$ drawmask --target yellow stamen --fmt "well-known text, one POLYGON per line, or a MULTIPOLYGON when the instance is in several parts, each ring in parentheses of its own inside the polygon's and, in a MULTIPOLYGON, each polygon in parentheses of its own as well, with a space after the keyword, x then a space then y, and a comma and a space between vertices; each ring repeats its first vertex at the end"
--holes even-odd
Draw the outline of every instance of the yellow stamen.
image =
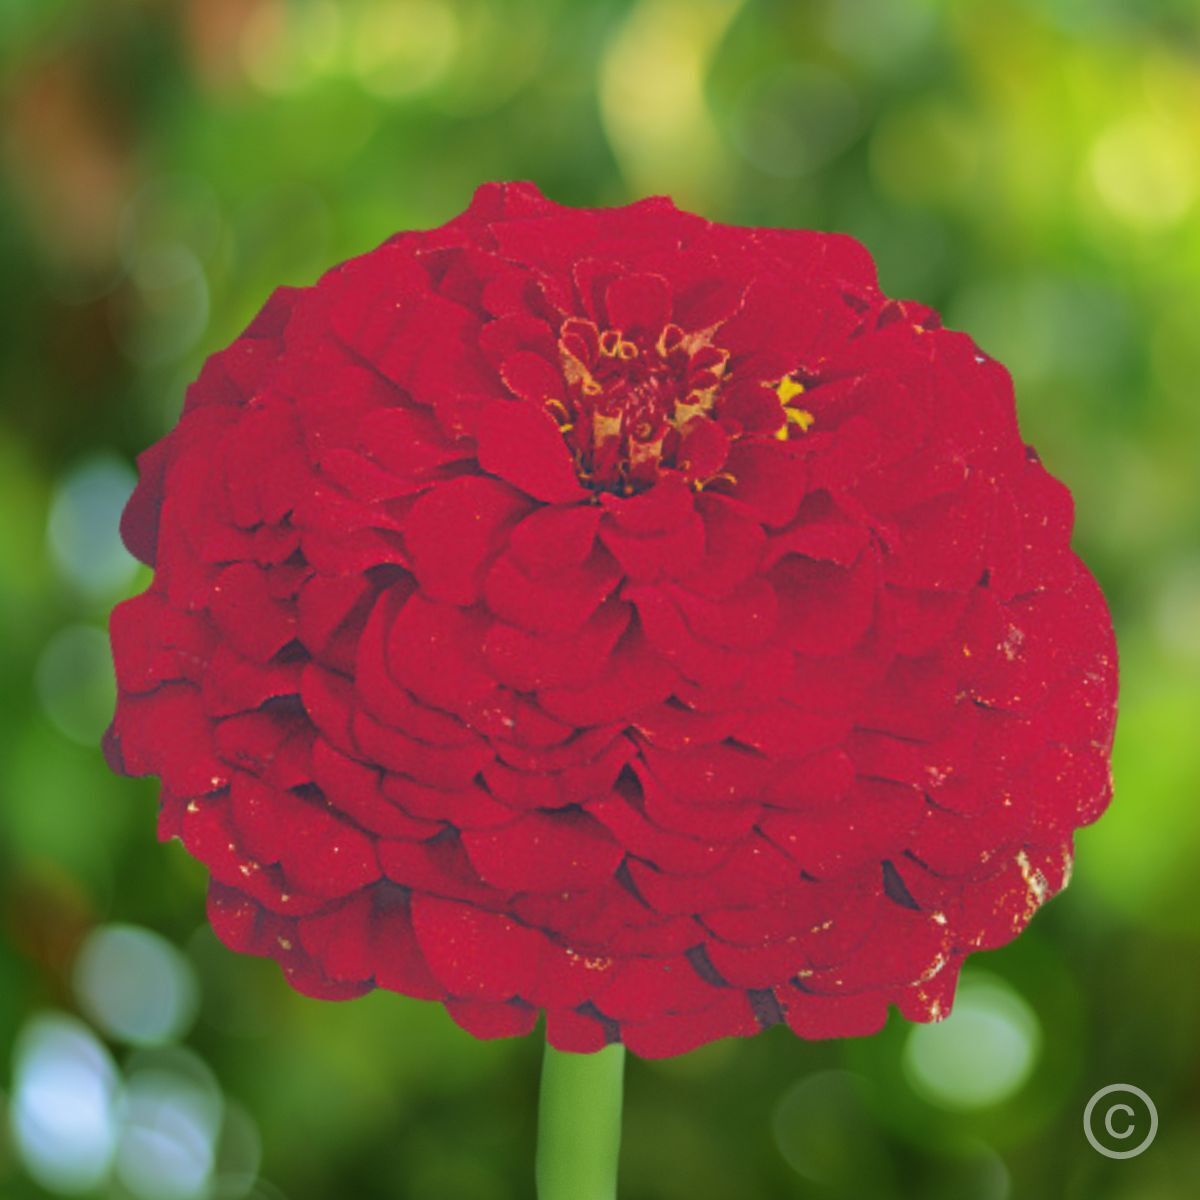
POLYGON ((669 324, 662 330, 656 343, 657 354, 662 358, 666 358, 683 344, 684 336, 682 329, 677 325, 669 324))
POLYGON ((782 378, 774 389, 784 410, 784 424, 774 433, 777 440, 786 441, 790 435, 792 425, 797 425, 802 433, 806 433, 816 420, 810 410, 790 407, 790 402, 798 396, 805 393, 806 385, 789 375, 782 378))
POLYGON ((776 392, 782 405, 786 405, 796 396, 802 394, 806 391, 805 385, 789 376, 785 376, 776 387, 776 392))
POLYGON ((553 410, 552 415, 561 429, 566 429, 570 428, 570 413, 566 406, 561 400, 554 398, 548 398, 543 402, 547 408, 553 410))
POLYGON ((697 491, 701 491, 708 486, 719 481, 725 481, 736 487, 738 482, 737 477, 730 473, 723 471, 702 480, 694 481, 693 485, 697 491))

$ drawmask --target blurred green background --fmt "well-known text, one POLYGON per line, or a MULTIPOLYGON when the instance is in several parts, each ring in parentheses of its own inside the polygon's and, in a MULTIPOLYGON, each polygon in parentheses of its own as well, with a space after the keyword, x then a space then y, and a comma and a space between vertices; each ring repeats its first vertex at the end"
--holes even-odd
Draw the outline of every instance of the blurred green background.
POLYGON ((1113 810, 1079 838, 1076 881, 1014 946, 973 960, 954 1016, 941 1027, 890 1027, 866 1042, 803 1044, 781 1029, 665 1062, 629 1064, 624 1200, 920 1197, 932 1200, 1183 1200, 1200 1194, 1200 400, 1200 14, 1191 0, 823 0, 390 0, 362 4, 329 0, 0 0, 0 706, 0 1196, 79 1194, 161 1200, 515 1199, 529 1197, 539 1045, 472 1042, 435 1007, 382 994, 337 1006, 292 995, 272 964, 227 954, 202 924, 203 872, 177 847, 154 844, 154 783, 110 777, 95 746, 112 704, 104 625, 110 605, 146 583, 113 537, 135 454, 170 427, 203 357, 229 342, 277 284, 301 284, 402 228, 436 225, 462 209, 480 180, 528 177, 559 202, 596 206, 667 191, 680 205, 726 221, 848 230, 875 251, 886 291, 932 303, 1014 371, 1024 432, 1078 498, 1077 546, 1105 586, 1118 623, 1123 679, 1113 810), (1141 1158, 1113 1162, 1084 1141, 1081 1114, 1093 1091, 1119 1081, 1146 1089, 1161 1113, 1157 1140, 1141 1158))

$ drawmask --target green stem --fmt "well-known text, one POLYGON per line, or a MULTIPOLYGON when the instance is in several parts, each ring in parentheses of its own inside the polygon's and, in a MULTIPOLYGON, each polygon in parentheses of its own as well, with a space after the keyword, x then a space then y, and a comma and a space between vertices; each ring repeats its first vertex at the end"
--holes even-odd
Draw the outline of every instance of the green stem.
POLYGON ((538 1200, 615 1200, 621 1129, 624 1047, 614 1044, 590 1055, 560 1052, 546 1044, 540 1093, 536 1176, 538 1200))

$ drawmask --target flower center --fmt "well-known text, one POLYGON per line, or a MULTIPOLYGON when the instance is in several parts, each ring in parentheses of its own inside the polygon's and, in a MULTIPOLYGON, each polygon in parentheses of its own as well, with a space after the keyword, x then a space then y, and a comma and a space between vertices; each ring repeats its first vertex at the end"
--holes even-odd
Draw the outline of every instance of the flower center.
POLYGON ((729 355, 711 344, 703 333, 686 334, 678 325, 667 324, 656 337, 598 328, 592 321, 569 317, 560 329, 559 352, 566 390, 563 398, 547 402, 575 459, 579 477, 591 489, 629 494, 650 486, 664 467, 674 466, 686 430, 692 422, 710 419, 729 355))

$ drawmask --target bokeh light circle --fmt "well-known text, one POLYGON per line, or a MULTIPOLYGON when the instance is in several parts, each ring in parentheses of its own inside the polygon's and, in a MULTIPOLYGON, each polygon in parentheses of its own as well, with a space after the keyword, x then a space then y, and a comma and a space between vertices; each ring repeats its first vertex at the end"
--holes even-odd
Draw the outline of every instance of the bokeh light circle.
POLYGON ((258 1178, 262 1155, 262 1142, 258 1126, 249 1112, 240 1105, 227 1099, 224 1108, 224 1118, 216 1148, 216 1158, 211 1190, 212 1200, 242 1200, 263 1195, 263 1181, 258 1178))
POLYGON ((1134 226, 1154 230, 1172 225, 1183 218, 1195 202, 1197 191, 1194 136, 1190 131, 1147 114, 1132 113, 1108 128, 1096 139, 1088 159, 1092 183, 1102 202, 1112 214, 1134 226))
POLYGON ((91 625, 78 624, 68 626, 54 635, 42 650, 35 667, 34 680, 37 693, 45 712, 56 727, 71 740, 90 747, 96 747, 111 716, 116 691, 107 639, 103 631, 91 625))
POLYGON ((872 1119, 862 1093, 867 1081, 849 1072, 829 1069, 803 1077, 784 1094, 775 1108, 771 1126, 780 1154, 794 1171, 814 1184, 835 1188, 848 1194, 866 1194, 878 1183, 879 1173, 886 1159, 886 1148, 879 1139, 877 1123, 872 1119))
POLYGON ((32 1018, 19 1033, 14 1050, 13 1081, 10 1122, 15 1153, 30 1176, 49 1191, 67 1196, 93 1191, 107 1176, 116 1145, 119 1084, 116 1068, 107 1050, 83 1023, 65 1014, 45 1013, 32 1018))
POLYGON ((822 67, 791 65, 756 78, 740 97, 733 111, 733 141, 743 156, 764 173, 782 178, 798 178, 818 170, 846 149, 861 129, 862 117, 858 99, 849 84, 836 73, 822 67))
POLYGON ((1013 1096, 1028 1079, 1037 1061, 1041 1040, 1040 1024, 1032 1010, 1011 986, 997 978, 976 972, 965 975, 959 986, 951 1015, 942 1023, 915 1026, 909 1031, 903 1055, 903 1069, 914 1090, 936 1105, 953 1110, 973 1110, 997 1105, 1013 1096))
POLYGON ((116 1150, 115 1173, 121 1183, 136 1200, 200 1200, 210 1195, 223 1112, 223 1097, 209 1070, 194 1056, 178 1050, 168 1057, 131 1064, 126 1090, 122 1125, 116 1150))
POLYGON ((114 335, 122 351, 131 362, 140 367, 156 367, 172 363, 184 355, 199 340, 208 324, 210 305, 208 281, 203 268, 193 251, 181 242, 155 245, 139 255, 130 272, 132 291, 127 302, 114 312, 114 335))
POLYGON ((108 452, 91 456, 76 464, 58 483, 51 501, 46 533, 50 559, 64 579, 91 596, 108 597, 128 585, 138 568, 138 564, 121 542, 118 530, 121 513, 136 484, 136 475, 128 462, 108 452))
POLYGON ((149 255, 174 245, 184 245, 200 259, 207 259, 216 251, 223 233, 222 217, 215 192, 208 181, 197 176, 178 174, 166 174, 153 177, 140 188, 127 204, 122 215, 120 233, 120 254, 126 269, 132 271, 149 255))
POLYGON ((187 958, 168 941, 150 930, 130 925, 113 924, 97 928, 87 937, 75 961, 74 986, 82 1008, 101 1029, 114 1039, 135 1045, 156 1045, 169 1042, 185 1034, 195 1018, 198 1005, 198 991, 194 972, 187 958))
POLYGON ((352 44, 352 66, 364 89, 385 100, 403 98, 434 85, 451 65, 459 47, 460 31, 456 8, 439 0, 405 0, 398 4, 364 6, 359 14, 352 44))

